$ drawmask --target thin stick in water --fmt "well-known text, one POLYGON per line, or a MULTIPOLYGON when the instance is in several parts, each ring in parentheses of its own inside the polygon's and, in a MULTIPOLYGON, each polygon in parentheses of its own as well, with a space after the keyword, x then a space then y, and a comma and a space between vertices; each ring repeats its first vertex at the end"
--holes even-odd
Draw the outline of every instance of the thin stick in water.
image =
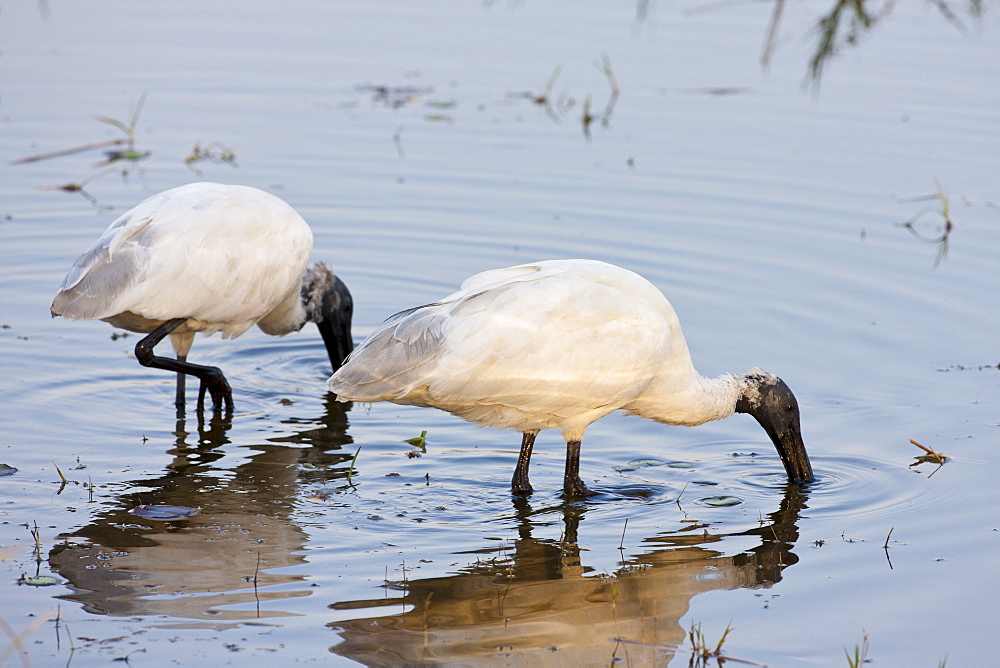
POLYGON ((619 547, 618 549, 622 550, 623 549, 624 541, 625 534, 627 529, 628 517, 626 517, 624 523, 622 535, 619 547))

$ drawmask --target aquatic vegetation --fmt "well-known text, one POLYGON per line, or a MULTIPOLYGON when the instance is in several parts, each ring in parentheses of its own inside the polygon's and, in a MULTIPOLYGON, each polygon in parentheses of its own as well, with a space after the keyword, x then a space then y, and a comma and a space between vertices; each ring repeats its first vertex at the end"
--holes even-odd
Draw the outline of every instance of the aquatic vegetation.
POLYGON ((864 664, 868 662, 869 640, 867 632, 862 631, 862 641, 860 645, 855 645, 852 653, 845 648, 845 654, 849 668, 859 668, 864 664))
POLYGON ((235 152, 231 149, 218 141, 214 141, 202 147, 200 142, 195 142, 191 152, 184 160, 186 166, 200 176, 202 175, 202 171, 194 166, 197 162, 208 161, 214 163, 224 163, 236 167, 236 159, 235 152))
MULTIPOLYGON (((86 186, 114 171, 118 171, 117 163, 125 163, 120 172, 123 178, 128 178, 131 168, 152 155, 152 151, 137 149, 136 130, 137 124, 148 94, 143 91, 134 107, 130 111, 129 122, 95 113, 94 118, 100 122, 120 130, 126 136, 113 139, 87 143, 63 149, 28 156, 10 161, 9 165, 17 165, 73 155, 90 151, 104 149, 105 159, 93 164, 93 168, 107 168, 84 179, 59 185, 43 186, 43 190, 53 191, 57 190, 80 194, 96 205, 97 200, 85 190, 86 186)), ((201 171, 194 167, 195 163, 206 161, 228 164, 235 167, 235 152, 220 142, 214 141, 203 147, 196 141, 191 153, 184 159, 185 165, 200 175, 201 171)))
MULTIPOLYGON (((132 111, 130 121, 126 124, 116 119, 97 114, 94 115, 97 120, 120 130, 126 135, 125 142, 127 148, 123 150, 105 150, 106 160, 93 166, 97 167, 107 166, 120 161, 125 161, 133 165, 138 162, 147 158, 151 155, 151 151, 141 151, 136 148, 135 133, 136 126, 147 96, 147 91, 143 91, 136 105, 132 111)), ((122 173, 123 177, 127 176, 129 167, 124 167, 122 173)))
POLYGON ((426 430, 422 430, 419 436, 407 439, 404 439, 404 442, 419 449, 422 453, 426 453, 426 438, 427 432, 426 430))
POLYGON ((913 202, 931 199, 936 199, 940 205, 937 212, 943 222, 936 236, 929 236, 918 231, 914 225, 926 214, 933 211, 933 207, 925 208, 912 217, 905 223, 898 226, 906 229, 915 237, 924 242, 938 245, 938 251, 932 268, 937 268, 942 260, 947 257, 950 235, 954 228, 950 213, 950 196, 945 192, 940 184, 935 179, 936 191, 933 195, 923 196, 912 198, 905 201, 913 202))
POLYGON ((361 447, 359 446, 354 455, 351 461, 347 474, 347 482, 351 487, 355 487, 354 486, 352 479, 355 469, 356 462, 360 453, 361 447))
POLYGON ((688 632, 688 639, 691 645, 691 656, 689 662, 689 668, 697 668, 706 667, 709 661, 714 659, 720 666, 728 661, 732 661, 747 665, 760 665, 749 661, 731 658, 723 655, 723 647, 732 629, 731 621, 726 627, 714 648, 709 648, 701 628, 701 624, 692 624, 688 632))

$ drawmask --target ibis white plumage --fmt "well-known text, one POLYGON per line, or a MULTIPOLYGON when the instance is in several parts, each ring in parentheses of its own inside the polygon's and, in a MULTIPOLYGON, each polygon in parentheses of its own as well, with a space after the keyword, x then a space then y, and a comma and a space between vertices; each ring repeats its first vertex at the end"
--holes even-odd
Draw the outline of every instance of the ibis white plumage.
POLYGON ((239 336, 256 323, 266 334, 282 335, 299 330, 308 321, 318 325, 335 371, 352 348, 351 332, 352 298, 346 286, 323 262, 306 269, 314 241, 310 227, 290 205, 274 195, 247 186, 192 183, 151 196, 115 220, 94 244, 77 259, 53 300, 51 314, 76 319, 100 319, 122 329, 148 334, 135 346, 136 357, 142 365, 177 372, 177 409, 184 406, 184 373, 200 378, 198 409, 202 410, 207 389, 216 411, 233 409, 232 391, 221 369, 186 362, 196 332, 221 333, 225 339, 239 336), (177 360, 153 355, 153 347, 169 334, 177 360))
POLYGON ((628 270, 602 262, 587 260, 551 260, 484 272, 465 280, 459 291, 439 301, 395 314, 361 343, 327 382, 340 401, 385 402, 440 408, 479 425, 522 432, 522 446, 511 484, 514 493, 531 493, 528 470, 534 438, 541 429, 559 428, 568 446, 563 489, 569 497, 588 492, 579 475, 580 444, 587 425, 619 409, 666 424, 693 426, 741 412, 755 416, 773 441, 791 481, 808 483, 814 476, 801 436, 799 410, 794 395, 780 378, 755 368, 746 374, 705 378, 695 370, 676 314, 664 295, 647 280, 628 270))

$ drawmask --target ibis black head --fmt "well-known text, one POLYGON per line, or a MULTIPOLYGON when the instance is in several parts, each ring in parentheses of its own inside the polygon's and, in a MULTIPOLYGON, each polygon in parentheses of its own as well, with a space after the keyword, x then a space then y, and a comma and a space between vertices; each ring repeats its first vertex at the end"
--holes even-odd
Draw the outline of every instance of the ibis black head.
POLYGON ((754 370, 745 376, 745 388, 736 405, 736 412, 747 413, 753 416, 765 430, 776 448, 791 482, 798 483, 807 483, 813 480, 813 471, 801 435, 799 408, 795 396, 781 379, 769 373, 754 370))
POLYGON ((329 268, 325 263, 318 262, 307 270, 303 278, 302 297, 308 319, 317 325, 325 344, 334 372, 340 367, 353 348, 351 329, 353 310, 353 299, 346 285, 329 268))

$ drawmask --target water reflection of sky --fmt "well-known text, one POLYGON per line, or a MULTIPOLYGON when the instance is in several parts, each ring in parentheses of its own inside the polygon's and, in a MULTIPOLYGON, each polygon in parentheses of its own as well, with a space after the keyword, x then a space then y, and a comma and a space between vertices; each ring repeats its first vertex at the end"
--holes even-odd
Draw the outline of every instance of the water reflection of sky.
POLYGON ((0 288, 0 387, 6 418, 0 426, 0 460, 20 470, 0 480, 0 595, 13 643, 0 657, 64 663, 74 637, 75 661, 183 655, 192 666, 236 659, 334 659, 377 665, 401 660, 465 663, 528 660, 665 662, 699 622, 711 642, 733 621, 726 649, 734 657, 775 665, 830 665, 869 632, 874 659, 890 664, 981 664, 993 659, 973 638, 989 637, 993 616, 988 577, 996 552, 993 525, 997 380, 991 332, 997 331, 997 45, 990 14, 964 35, 930 7, 899 6, 827 64, 820 88, 803 87, 822 3, 786 6, 767 74, 758 59, 773 8, 531 3, 245 5, 237 3, 78 6, 58 3, 5 4, 0 20, 0 288), (199 178, 263 186, 290 201, 315 228, 316 258, 330 261, 354 291, 358 338, 392 312, 441 297, 474 271, 549 257, 588 256, 630 266, 665 289, 681 317, 697 368, 709 375, 758 365, 781 373, 800 397, 804 436, 821 480, 803 497, 785 491, 777 458, 752 421, 730 420, 685 431, 614 415, 588 429, 580 465, 597 498, 578 507, 558 502, 564 447, 553 434, 540 435, 531 471, 537 494, 517 505, 508 494, 518 435, 481 430, 435 411, 385 405, 341 407, 322 394, 327 362, 313 332, 277 340, 253 332, 236 341, 197 340, 192 356, 225 369, 234 387, 238 411, 230 425, 174 424, 171 379, 137 366, 130 352, 136 338, 112 340, 106 324, 50 320, 46 307, 69 262, 120 212, 149 193, 199 178), (94 113, 125 121, 144 90, 148 95, 135 129, 136 146, 150 157, 103 175, 100 150, 12 166, 10 160, 122 136, 94 113), (128 513, 139 504, 200 507, 190 520, 157 523, 128 513), (236 163, 200 161, 201 177, 183 164, 196 143, 232 148, 236 163), (929 465, 911 468, 914 439, 955 457, 931 478, 929 465), (930 240, 945 229, 938 182, 952 221, 947 256, 898 225, 909 220, 930 240), (641 457, 690 461, 695 468, 616 470, 641 457), (23 573, 57 576, 57 587, 14 586, 23 573), (599 119, 611 95, 607 62, 621 91, 606 127, 599 119), (428 452, 417 459, 403 441, 428 430, 428 452), (83 183, 96 202, 45 187, 83 183), (741 499, 737 506, 712 508, 700 500, 717 494, 741 499), (533 102, 558 66, 547 109, 533 102), (588 142, 580 119, 588 99, 593 120, 588 142))

